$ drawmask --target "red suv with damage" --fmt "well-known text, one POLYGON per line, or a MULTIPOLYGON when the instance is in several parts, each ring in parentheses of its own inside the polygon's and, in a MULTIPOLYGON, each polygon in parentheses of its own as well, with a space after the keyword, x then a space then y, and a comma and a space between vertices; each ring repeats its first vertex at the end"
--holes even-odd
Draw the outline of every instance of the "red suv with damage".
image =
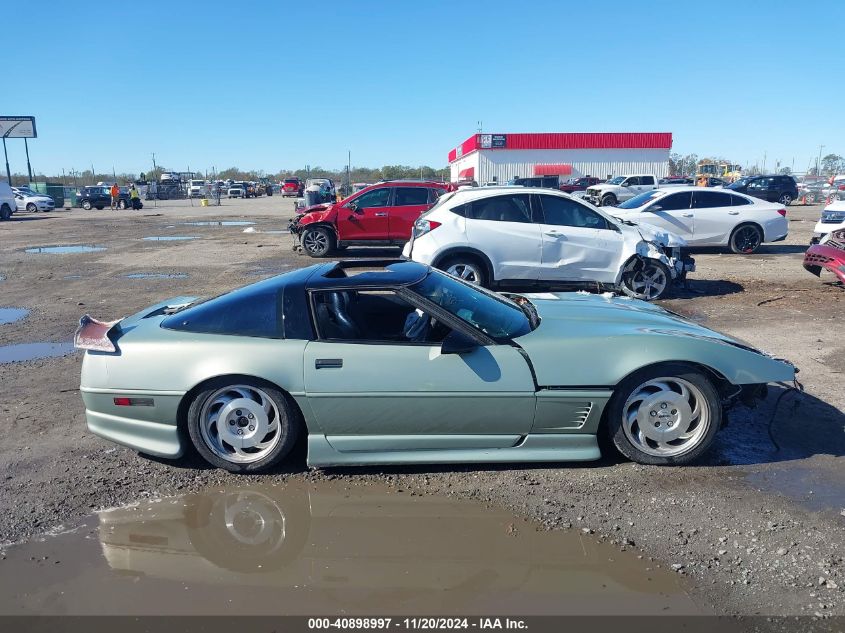
POLYGON ((283 197, 288 197, 292 196, 297 197, 302 195, 304 190, 304 184, 297 176, 292 178, 286 178, 283 183, 282 188, 282 193, 283 197))
POLYGON ((310 207, 291 221, 289 229, 298 236, 302 251, 313 257, 324 257, 339 249, 354 245, 383 246, 403 246, 410 238, 413 225, 422 213, 429 209, 448 188, 446 183, 423 181, 386 181, 367 187, 338 202, 310 207))

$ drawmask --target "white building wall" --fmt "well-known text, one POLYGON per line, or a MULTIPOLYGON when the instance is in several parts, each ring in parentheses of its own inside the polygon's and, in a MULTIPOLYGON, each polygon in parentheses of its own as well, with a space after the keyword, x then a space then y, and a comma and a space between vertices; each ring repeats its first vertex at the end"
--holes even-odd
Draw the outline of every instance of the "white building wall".
POLYGON ((452 181, 456 181, 460 171, 471 166, 475 166, 475 180, 480 184, 494 181, 503 184, 512 178, 534 176, 534 166, 540 164, 571 164, 573 168, 572 177, 584 176, 588 175, 603 178, 609 175, 642 174, 653 174, 659 178, 669 175, 669 149, 579 149, 563 150, 559 149, 521 150, 498 149, 475 151, 457 160, 451 164, 452 181))

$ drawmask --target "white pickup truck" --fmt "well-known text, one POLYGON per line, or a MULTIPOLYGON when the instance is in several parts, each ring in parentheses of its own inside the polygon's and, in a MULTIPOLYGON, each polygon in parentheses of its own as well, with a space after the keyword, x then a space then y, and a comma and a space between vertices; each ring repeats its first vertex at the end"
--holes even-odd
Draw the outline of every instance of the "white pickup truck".
POLYGON ((614 206, 644 192, 658 188, 658 179, 652 174, 637 174, 633 175, 617 176, 605 182, 586 188, 585 197, 593 204, 597 206, 614 206))

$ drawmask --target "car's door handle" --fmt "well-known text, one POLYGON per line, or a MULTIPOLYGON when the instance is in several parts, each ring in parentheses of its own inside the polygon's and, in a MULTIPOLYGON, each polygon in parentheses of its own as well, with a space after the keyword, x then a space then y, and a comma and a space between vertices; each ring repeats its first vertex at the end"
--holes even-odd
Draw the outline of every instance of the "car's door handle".
POLYGON ((733 215, 738 215, 739 213, 739 211, 729 211, 728 214, 733 215))
POLYGON ((343 364, 343 359, 315 359, 315 369, 332 368, 342 368, 343 364))
POLYGON ((389 214, 386 212, 378 212, 373 215, 376 217, 385 217, 389 214))
POLYGON ((563 233, 556 231, 547 231, 543 234, 550 236, 554 236, 556 237, 563 236, 563 233))
POLYGON ((682 217, 693 217, 693 214, 691 213, 689 214, 682 214, 682 217))

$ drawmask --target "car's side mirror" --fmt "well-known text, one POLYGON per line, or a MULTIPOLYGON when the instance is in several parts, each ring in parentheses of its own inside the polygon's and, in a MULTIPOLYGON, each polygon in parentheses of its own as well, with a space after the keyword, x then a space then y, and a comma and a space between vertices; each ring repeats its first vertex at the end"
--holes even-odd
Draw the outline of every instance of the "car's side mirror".
POLYGON ((460 355, 472 352, 479 347, 478 342, 474 339, 459 331, 453 330, 445 337, 441 344, 441 354, 456 354, 460 355))
POLYGON ((656 204, 646 209, 649 212, 659 212, 659 211, 663 210, 662 206, 656 204))

